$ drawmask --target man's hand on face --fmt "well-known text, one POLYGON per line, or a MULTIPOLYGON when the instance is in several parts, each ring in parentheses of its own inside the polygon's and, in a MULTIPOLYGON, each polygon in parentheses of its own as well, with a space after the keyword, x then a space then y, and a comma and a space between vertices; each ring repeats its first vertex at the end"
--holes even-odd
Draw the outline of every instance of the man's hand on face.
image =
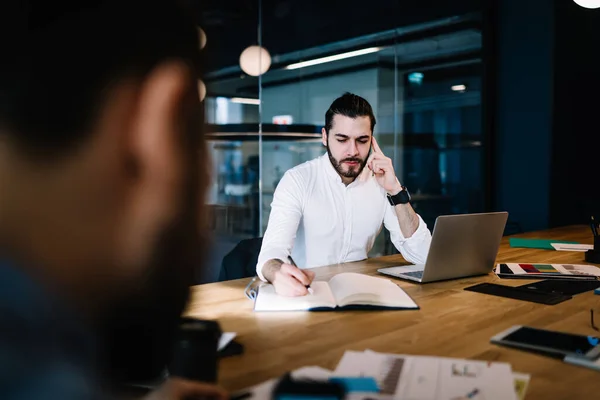
POLYGON ((395 195, 401 191, 402 187, 396 176, 391 158, 387 157, 384 155, 375 138, 373 136, 372 143, 373 152, 369 157, 366 164, 369 169, 374 173, 375 178, 379 185, 385 189, 388 194, 395 195))

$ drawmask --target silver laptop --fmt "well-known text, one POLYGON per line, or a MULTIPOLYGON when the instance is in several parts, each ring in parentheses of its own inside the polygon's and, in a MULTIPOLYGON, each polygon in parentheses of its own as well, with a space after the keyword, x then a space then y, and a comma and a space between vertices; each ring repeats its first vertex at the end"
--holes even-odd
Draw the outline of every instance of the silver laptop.
POLYGON ((468 214, 439 216, 436 220, 432 236, 431 246, 425 264, 393 267, 378 269, 379 273, 423 283, 486 274, 492 271, 500 243, 508 216, 508 212, 496 212, 494 213, 468 214))

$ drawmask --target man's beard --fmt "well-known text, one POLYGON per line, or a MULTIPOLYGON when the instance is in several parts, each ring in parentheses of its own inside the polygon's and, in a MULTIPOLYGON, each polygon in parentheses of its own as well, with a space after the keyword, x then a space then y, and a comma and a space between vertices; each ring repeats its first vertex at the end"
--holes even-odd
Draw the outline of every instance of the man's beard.
POLYGON ((338 174, 343 177, 348 178, 354 178, 358 177, 363 170, 366 164, 367 159, 362 159, 358 157, 351 157, 343 159, 339 161, 335 159, 330 150, 328 145, 327 147, 327 151, 329 159, 332 165, 338 174), (343 163, 345 162, 356 162, 359 164, 356 166, 348 166, 348 170, 344 170, 343 163))

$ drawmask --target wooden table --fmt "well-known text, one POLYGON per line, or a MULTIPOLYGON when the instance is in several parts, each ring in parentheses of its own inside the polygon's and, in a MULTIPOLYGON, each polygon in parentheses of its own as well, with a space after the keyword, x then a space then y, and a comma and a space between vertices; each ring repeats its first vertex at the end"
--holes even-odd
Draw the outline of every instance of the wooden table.
MULTIPOLYGON (((490 344, 491 337, 513 325, 520 324, 587 335, 598 334, 590 326, 590 307, 600 312, 600 297, 590 292, 580 294, 561 304, 550 306, 464 291, 465 287, 484 282, 495 282, 507 285, 518 286, 531 281, 499 279, 492 272, 488 275, 422 285, 400 280, 395 280, 422 308, 416 311, 336 312, 312 313, 308 312, 256 313, 252 311, 252 302, 244 297, 244 287, 250 279, 246 279, 195 286, 187 314, 191 316, 219 320, 224 331, 238 332, 238 340, 245 345, 245 354, 221 360, 220 369, 220 384, 230 391, 241 389, 303 366, 316 365, 333 370, 345 351, 370 349, 381 352, 455 357, 511 363, 514 371, 532 374, 527 399, 584 399, 600 397, 600 373, 563 363, 557 360, 490 344)), ((496 262, 584 263, 584 253, 553 251, 510 247, 505 236, 496 262)), ((394 255, 352 263, 315 269, 318 279, 326 279, 339 272, 348 271, 377 275, 376 269, 406 263, 401 256, 394 255)), ((543 238, 591 243, 592 239, 589 226, 574 226, 513 236, 516 237, 543 238)))

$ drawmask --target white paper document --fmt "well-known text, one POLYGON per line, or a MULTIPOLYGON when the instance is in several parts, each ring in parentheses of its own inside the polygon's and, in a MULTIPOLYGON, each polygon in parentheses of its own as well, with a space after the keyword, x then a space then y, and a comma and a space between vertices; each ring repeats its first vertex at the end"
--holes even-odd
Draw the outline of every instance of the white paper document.
POLYGON ((514 379, 511 366, 505 363, 500 363, 439 357, 386 354, 367 351, 363 353, 355 352, 347 352, 343 357, 334 372, 334 376, 373 376, 377 382, 380 390, 380 394, 394 399, 413 400, 460 400, 465 399, 498 400, 517 400, 514 385, 514 379))
POLYGON ((220 351, 223 349, 236 337, 236 333, 232 332, 223 332, 221 336, 218 343, 218 351, 220 351))
POLYGON ((555 250, 560 251, 573 251, 584 252, 588 250, 592 250, 594 247, 593 245, 583 244, 576 244, 556 243, 551 243, 551 245, 555 250))
MULTIPOLYGON (((523 400, 530 379, 529 375, 513 373, 510 364, 504 363, 441 357, 404 355, 379 353, 368 350, 363 352, 355 351, 346 351, 334 372, 318 367, 305 367, 292 372, 292 377, 296 379, 312 379, 325 381, 333 377, 374 377, 379 389, 379 393, 362 393, 353 391, 347 394, 346 400, 484 400, 523 400)), ((233 398, 240 395, 245 399, 270 399, 279 377, 267 381, 243 391, 233 394, 233 398)))

